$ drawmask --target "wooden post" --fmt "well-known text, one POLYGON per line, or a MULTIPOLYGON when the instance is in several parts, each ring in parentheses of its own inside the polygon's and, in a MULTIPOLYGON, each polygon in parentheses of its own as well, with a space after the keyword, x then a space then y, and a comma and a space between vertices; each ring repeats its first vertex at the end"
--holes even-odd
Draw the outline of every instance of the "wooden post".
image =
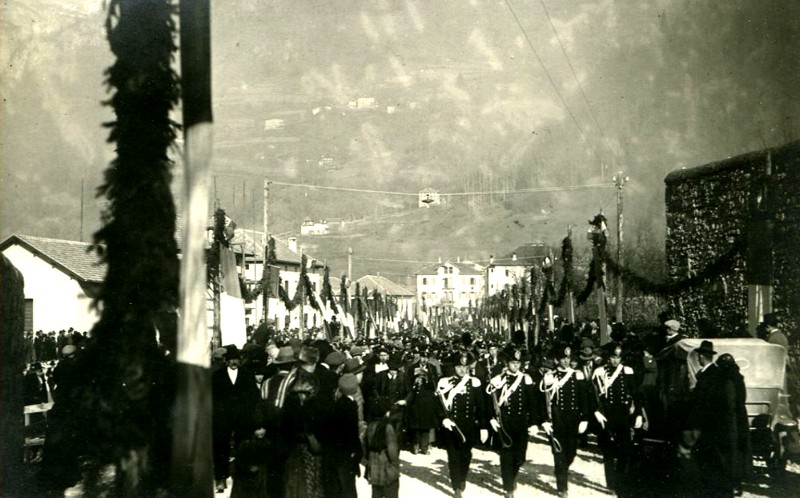
POLYGON ((182 2, 180 10, 180 35, 185 159, 182 250, 180 291, 181 307, 176 355, 177 367, 177 390, 175 399, 170 487, 172 496, 191 496, 209 498, 213 496, 212 448, 211 441, 211 397, 209 337, 206 322, 206 292, 205 237, 209 192, 209 169, 213 147, 211 97, 210 0, 195 0, 190 2, 182 2))
MULTIPOLYGON (((622 171, 619 171, 617 175, 613 177, 616 188, 617 212, 617 242, 616 246, 617 258, 617 262, 621 267, 623 264, 623 195, 623 187, 629 180, 628 176, 624 176, 622 171)), ((621 276, 617 274, 616 283, 616 322, 623 322, 623 284, 621 276)))
POLYGON ((301 338, 304 338, 305 326, 304 311, 305 291, 305 287, 302 281, 302 277, 304 268, 302 268, 303 260, 303 252, 302 248, 299 248, 300 259, 301 261, 300 277, 301 279, 298 286, 298 290, 301 294, 300 298, 299 311, 300 325, 299 329, 301 338))
POLYGON ((597 296, 599 315, 600 339, 600 344, 602 345, 607 343, 609 338, 605 298, 605 291, 603 283, 603 263, 600 261, 599 250, 595 245, 593 248, 593 257, 597 264, 595 268, 596 276, 595 290, 597 296))
POLYGON ((352 247, 348 247, 348 251, 347 252, 348 256, 347 263, 347 278, 349 281, 352 280, 352 259, 353 251, 352 247))
POLYGON ((268 264, 269 258, 268 213, 269 189, 270 181, 265 178, 263 189, 263 232, 262 236, 263 254, 263 260, 262 279, 265 285, 262 294, 262 302, 263 320, 266 321, 269 316, 269 294, 268 290, 271 285, 269 268, 268 264))

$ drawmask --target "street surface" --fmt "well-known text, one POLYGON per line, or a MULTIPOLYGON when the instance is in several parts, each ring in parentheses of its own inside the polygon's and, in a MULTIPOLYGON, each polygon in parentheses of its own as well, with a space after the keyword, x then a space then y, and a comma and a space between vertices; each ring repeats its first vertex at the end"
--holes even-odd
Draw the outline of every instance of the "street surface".
MULTIPOLYGON (((401 451, 400 496, 418 498, 452 497, 447 467, 445 450, 431 446, 430 455, 415 455, 407 451, 401 451)), ((540 435, 529 445, 526 462, 521 469, 515 496, 519 498, 557 496, 552 454, 544 438, 540 435)), ((577 457, 570 470, 570 498, 608 497, 613 495, 605 487, 602 459, 596 445, 592 444, 588 450, 579 449, 577 457)), ((472 464, 463 498, 475 498, 503 496, 500 473, 499 458, 496 453, 474 448, 472 464)), ((800 497, 800 465, 788 463, 787 474, 779 481, 774 480, 764 473, 763 464, 754 464, 756 472, 752 481, 745 486, 743 497, 800 497)), ((358 497, 365 498, 371 497, 371 487, 365 479, 359 478, 357 482, 358 497)), ((217 493, 214 497, 229 498, 231 479, 225 493, 217 493)))

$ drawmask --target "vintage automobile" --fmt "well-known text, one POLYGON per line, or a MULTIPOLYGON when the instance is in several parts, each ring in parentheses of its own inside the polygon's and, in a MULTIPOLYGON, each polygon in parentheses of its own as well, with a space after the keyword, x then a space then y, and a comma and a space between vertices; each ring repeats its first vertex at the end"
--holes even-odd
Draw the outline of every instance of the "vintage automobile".
MULTIPOLYGON (((754 339, 714 339, 713 346, 718 356, 727 353, 733 356, 744 379, 746 390, 746 406, 750 430, 751 446, 754 460, 764 462, 771 476, 779 474, 785 469, 787 459, 797 454, 799 449, 796 444, 798 431, 797 421, 791 416, 786 392, 786 375, 787 353, 784 347, 754 339)), ((656 393, 650 411, 648 436, 652 441, 668 442, 676 436, 690 407, 690 398, 700 366, 695 349, 700 346, 701 339, 683 339, 658 353, 655 358, 658 366, 656 393)))

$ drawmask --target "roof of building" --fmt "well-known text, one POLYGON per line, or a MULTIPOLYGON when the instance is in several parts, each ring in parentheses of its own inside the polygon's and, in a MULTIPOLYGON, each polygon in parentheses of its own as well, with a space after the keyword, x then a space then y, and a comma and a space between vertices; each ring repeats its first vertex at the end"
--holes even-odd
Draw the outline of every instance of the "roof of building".
POLYGON ((438 268, 448 265, 456 268, 459 270, 459 274, 464 275, 483 275, 483 268, 479 265, 471 263, 444 261, 446 262, 432 264, 425 267, 416 274, 419 275, 434 275, 438 274, 438 268))
POLYGON ((764 167, 770 160, 776 163, 797 163, 797 158, 800 154, 800 141, 792 141, 782 146, 745 153, 737 156, 695 167, 676 170, 668 174, 664 181, 668 185, 726 173, 732 170, 743 169, 747 167, 764 167))
MULTIPOLYGON (((362 290, 366 288, 370 294, 376 289, 384 296, 405 297, 415 297, 415 293, 400 285, 395 283, 384 277, 375 275, 366 275, 356 280, 362 290)), ((352 295, 355 290, 355 282, 349 286, 348 292, 352 295)))
POLYGON ((511 252, 501 257, 495 258, 493 262, 489 266, 532 266, 540 264, 544 257, 548 255, 549 249, 544 243, 537 242, 521 245, 511 252))
POLYGON ((89 250, 91 244, 82 242, 25 235, 12 235, 0 244, 0 252, 12 245, 18 244, 68 275, 82 282, 94 282, 99 283, 104 280, 107 268, 105 264, 100 261, 96 253, 89 250))
MULTIPOLYGON (((240 255, 243 252, 249 256, 254 256, 256 261, 260 261, 263 257, 262 231, 248 230, 236 228, 234 232, 234 236, 230 243, 233 250, 240 255)), ((288 243, 274 237, 275 242, 276 259, 278 263, 299 265, 301 261, 301 256, 299 252, 295 252, 289 247, 288 243)), ((312 256, 306 253, 309 260, 317 267, 321 267, 322 263, 312 256)))

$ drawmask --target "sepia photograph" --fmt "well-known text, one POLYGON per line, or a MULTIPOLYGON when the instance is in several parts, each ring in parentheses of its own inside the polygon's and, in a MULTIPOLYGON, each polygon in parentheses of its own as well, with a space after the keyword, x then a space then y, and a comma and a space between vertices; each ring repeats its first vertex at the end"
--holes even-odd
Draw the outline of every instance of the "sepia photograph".
POLYGON ((800 2, 787 0, 3 0, 0 4, 0 214, 2 374, 0 496, 15 497, 395 498, 399 497, 780 498, 800 495, 800 2))

